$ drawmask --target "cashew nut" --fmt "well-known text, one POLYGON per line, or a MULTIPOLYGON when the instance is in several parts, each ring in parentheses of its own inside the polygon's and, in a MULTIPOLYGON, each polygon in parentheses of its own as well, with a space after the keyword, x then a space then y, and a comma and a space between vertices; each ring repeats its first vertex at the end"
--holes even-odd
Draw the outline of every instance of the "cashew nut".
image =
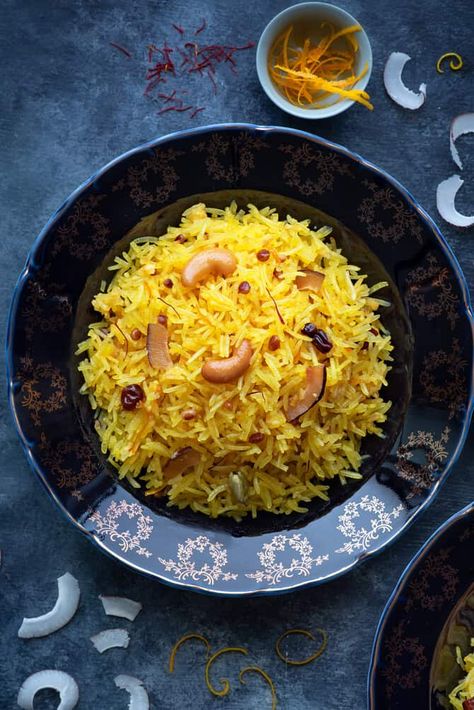
POLYGON ((227 276, 233 273, 237 265, 237 260, 232 252, 223 248, 216 248, 203 251, 192 257, 185 266, 182 272, 182 282, 184 286, 193 287, 199 282, 211 275, 218 275, 227 276))
POLYGON ((240 345, 234 350, 232 357, 215 360, 208 360, 203 366, 201 372, 203 377, 208 381, 214 383, 227 383, 237 379, 248 369, 253 352, 252 348, 249 341, 244 339, 240 345))

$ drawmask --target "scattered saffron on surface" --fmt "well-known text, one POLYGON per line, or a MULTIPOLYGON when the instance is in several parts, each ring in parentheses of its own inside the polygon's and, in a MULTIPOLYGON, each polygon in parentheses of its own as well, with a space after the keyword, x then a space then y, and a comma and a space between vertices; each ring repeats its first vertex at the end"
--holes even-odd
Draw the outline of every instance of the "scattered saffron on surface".
POLYGON ((124 47, 116 43, 110 41, 110 45, 122 53, 129 58, 132 58, 132 55, 130 51, 124 47))
POLYGON ((161 114, 172 111, 180 112, 184 112, 189 110, 193 108, 191 105, 187 106, 173 105, 171 106, 163 108, 156 113, 161 114))
POLYGON ((164 93, 159 93, 157 96, 165 101, 163 102, 166 103, 167 103, 175 98, 176 94, 176 89, 174 89, 171 94, 168 95, 164 93))
MULTIPOLYGON (((216 94, 218 86, 215 76, 218 65, 228 64, 232 72, 236 74, 236 53, 255 47, 253 41, 241 46, 235 46, 216 44, 205 44, 201 45, 196 41, 184 41, 185 30, 181 25, 173 23, 172 27, 183 40, 168 46, 166 41, 161 47, 154 43, 146 44, 146 58, 148 65, 145 72, 145 82, 144 95, 153 101, 171 105, 163 105, 156 114, 160 115, 171 111, 179 113, 189 112, 189 118, 195 118, 200 112, 205 110, 205 106, 184 102, 177 93, 186 94, 186 90, 174 89, 169 93, 163 91, 155 92, 158 87, 169 82, 170 78, 177 79, 182 83, 186 76, 199 76, 210 82, 216 94)), ((131 52, 117 43, 111 42, 112 46, 129 58, 133 58, 131 52)), ((208 28, 205 18, 201 24, 194 32, 194 37, 199 35, 208 28)))
POLYGON ((205 19, 204 19, 202 23, 196 30, 194 34, 197 35, 207 28, 207 23, 205 19))

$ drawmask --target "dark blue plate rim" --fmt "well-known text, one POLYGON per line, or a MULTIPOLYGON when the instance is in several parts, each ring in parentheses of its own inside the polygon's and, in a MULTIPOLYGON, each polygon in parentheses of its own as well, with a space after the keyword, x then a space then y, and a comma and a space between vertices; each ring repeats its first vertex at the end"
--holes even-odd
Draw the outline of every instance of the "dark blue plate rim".
POLYGON ((403 196, 429 228, 435 240, 447 259, 458 281, 462 294, 464 310, 471 328, 472 345, 474 349, 474 318, 468 285, 457 258, 434 221, 413 196, 400 182, 384 170, 347 148, 317 135, 298 129, 281 126, 269 126, 239 122, 214 124, 176 131, 143 143, 121 154, 99 169, 77 187, 51 216, 34 241, 14 289, 7 325, 6 348, 6 373, 9 405, 21 445, 32 468, 50 495, 66 517, 90 540, 99 548, 113 558, 147 576, 177 588, 192 589, 199 592, 221 596, 253 596, 282 594, 305 587, 315 586, 341 576, 369 558, 381 552, 412 525, 418 515, 425 511, 435 498, 441 485, 446 481, 463 448, 469 429, 474 407, 474 358, 471 364, 471 373, 469 385, 469 402, 466 410, 461 433, 455 449, 444 467, 443 472, 424 501, 415 509, 402 526, 378 545, 355 556, 351 563, 329 574, 275 589, 264 589, 244 591, 213 590, 198 584, 184 583, 168 578, 163 574, 141 568, 108 547, 68 511, 42 474, 42 470, 33 457, 29 443, 22 430, 14 405, 13 360, 13 341, 14 325, 22 291, 31 271, 36 269, 35 259, 38 251, 50 230, 77 198, 114 166, 133 155, 174 140, 196 135, 203 135, 217 131, 238 130, 265 133, 280 133, 306 139, 314 144, 323 146, 351 159, 373 173, 382 177, 403 196))
POLYGON ((376 710, 375 697, 375 683, 380 657, 380 648, 388 618, 398 601, 412 575, 438 541, 449 529, 453 525, 466 516, 474 513, 474 501, 452 515, 437 528, 423 544, 407 565, 398 580, 381 614, 376 630, 372 647, 367 684, 367 704, 368 710, 376 710))

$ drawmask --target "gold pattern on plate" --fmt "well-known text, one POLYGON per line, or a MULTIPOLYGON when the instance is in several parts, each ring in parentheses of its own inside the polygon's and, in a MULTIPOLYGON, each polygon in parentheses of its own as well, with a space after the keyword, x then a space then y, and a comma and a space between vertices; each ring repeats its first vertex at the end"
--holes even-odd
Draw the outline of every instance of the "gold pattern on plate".
POLYGON ((80 487, 93 479, 98 474, 98 461, 90 445, 79 441, 61 441, 57 443, 51 443, 45 433, 41 433, 39 446, 40 460, 41 465, 54 475, 56 487, 67 489, 77 500, 81 500, 80 487))
POLYGON ((384 660, 384 666, 381 670, 381 674, 386 680, 386 694, 389 699, 393 696, 395 690, 402 689, 406 690, 415 688, 420 684, 423 670, 428 666, 428 660, 425 651, 425 647, 418 637, 411 637, 405 636, 405 630, 406 622, 402 619, 393 629, 391 633, 385 640, 382 651, 382 656, 384 660))
POLYGON ((129 188, 129 197, 137 207, 148 208, 166 202, 176 190, 180 177, 174 165, 176 159, 184 153, 174 149, 156 147, 153 151, 153 156, 141 160, 140 166, 133 166, 128 169, 126 177, 126 183, 129 188), (151 189, 145 189, 148 182, 151 189))
POLYGON ((213 133, 210 138, 197 144, 192 147, 192 152, 205 153, 205 165, 208 176, 218 181, 223 181, 230 184, 243 177, 247 177, 255 167, 255 152, 268 148, 264 139, 258 136, 251 136, 244 132, 236 136, 229 137, 213 133), (233 159, 229 162, 229 152, 233 159))
POLYGON ((109 244, 111 234, 109 220, 100 211, 101 204, 106 196, 90 194, 83 198, 80 198, 75 202, 68 215, 60 224, 56 231, 51 252, 53 258, 64 250, 80 260, 88 260, 97 252, 104 250, 109 244))
POLYGON ((51 281, 50 267, 44 267, 28 280, 25 286, 25 295, 21 313, 21 320, 27 340, 31 341, 39 332, 47 334, 58 333, 65 327, 72 315, 72 308, 68 295, 64 294, 64 286, 51 281))
POLYGON ((425 491, 431 487, 436 478, 436 474, 448 456, 447 445, 449 440, 450 428, 446 426, 438 439, 432 432, 419 431, 410 433, 406 442, 400 445, 397 452, 397 467, 399 475, 411 483, 411 489, 406 498, 411 498, 425 491), (422 450, 425 460, 423 464, 413 462, 415 452, 422 450))
POLYGON ((462 357, 462 352, 459 340, 454 337, 448 352, 441 350, 430 352, 423 360, 419 381, 430 403, 445 405, 449 412, 449 421, 464 407, 468 389, 467 381, 467 360, 462 357))
POLYGON ((459 310, 460 304, 459 297, 454 293, 449 268, 441 265, 435 253, 429 253, 425 264, 415 268, 406 277, 406 299, 408 303, 415 312, 429 321, 441 317, 445 318, 449 322, 451 329, 454 329, 456 322, 459 317, 459 310))
POLYGON ((59 411, 64 408, 67 402, 66 393, 67 382, 65 377, 58 368, 49 363, 35 364, 30 356, 25 356, 20 359, 20 371, 17 378, 21 385, 21 405, 27 409, 35 425, 40 426, 41 422, 41 415, 45 413, 50 414, 59 411))
POLYGON ((379 239, 384 242, 396 244, 402 240, 411 240, 415 239, 421 244, 423 243, 422 228, 419 216, 415 210, 407 205, 405 201, 396 192, 392 187, 382 187, 378 184, 366 179, 362 183, 373 193, 361 201, 357 213, 360 221, 364 224, 369 235, 375 239, 379 239))
POLYGON ((298 146, 288 144, 280 147, 280 151, 287 155, 288 159, 285 163, 283 171, 283 180, 285 184, 298 189, 302 196, 307 197, 315 195, 321 195, 325 192, 333 191, 337 176, 344 175, 348 177, 354 177, 349 166, 339 155, 325 153, 305 143, 298 146), (302 171, 308 172, 305 176, 302 171))
POLYGON ((446 602, 454 601, 459 581, 458 571, 449 563, 452 555, 452 548, 443 548, 435 555, 428 556, 410 583, 407 592, 407 600, 404 607, 406 612, 410 612, 415 608, 419 607, 434 612, 442 610, 446 602))

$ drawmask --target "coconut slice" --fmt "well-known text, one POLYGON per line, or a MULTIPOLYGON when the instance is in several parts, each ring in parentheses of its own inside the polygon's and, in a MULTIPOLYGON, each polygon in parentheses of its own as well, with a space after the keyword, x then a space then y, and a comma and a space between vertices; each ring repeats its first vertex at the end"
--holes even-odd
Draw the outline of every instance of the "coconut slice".
POLYGON ((130 696, 130 700, 128 710, 149 710, 149 700, 147 692, 143 685, 142 681, 134 677, 123 674, 115 677, 114 680, 116 686, 120 689, 126 690, 130 696))
POLYGON ((127 648, 129 644, 130 638, 128 633, 125 629, 115 628, 113 629, 108 629, 101 632, 90 638, 90 639, 99 653, 102 653, 112 648, 127 648))
POLYGON ((319 272, 312 270, 304 270, 304 275, 298 275, 295 280, 298 290, 309 290, 315 293, 319 293, 321 289, 325 276, 319 272))
POLYGON ((192 466, 196 466, 200 462, 201 458, 199 453, 191 447, 185 447, 175 452, 163 468, 163 476, 165 480, 169 480, 183 473, 192 466))
POLYGON ((132 600, 124 597, 114 596, 108 596, 98 595, 101 601, 106 615, 114 616, 128 619, 128 620, 133 622, 142 609, 141 603, 132 600))
POLYGON ((295 421, 318 402, 322 397, 324 393, 326 382, 326 369, 324 365, 318 365, 316 366, 308 367, 306 373, 306 385, 299 398, 289 404, 286 414, 289 422, 295 421))
POLYGON ((76 612, 79 604, 80 594, 80 590, 78 582, 70 573, 66 573, 57 579, 58 591, 58 595, 57 600, 53 608, 47 614, 33 618, 24 618, 18 633, 19 638, 33 638, 46 636, 58 630, 67 624, 72 618, 76 612))
POLYGON ((62 671, 56 670, 42 670, 31 675, 24 681, 19 691, 17 701, 18 706, 24 710, 33 710, 34 706, 34 699, 37 692, 44 689, 54 689, 59 693, 60 701, 57 710, 73 710, 77 705, 79 698, 79 689, 75 680, 68 674, 62 671))
POLYGON ((454 226, 466 228, 474 225, 474 215, 468 216, 462 214, 457 211, 455 207, 455 200, 457 192, 462 186, 464 182, 458 175, 454 175, 443 181, 438 185, 436 194, 437 208, 442 218, 454 226))
POLYGON ((147 329, 147 337, 146 344, 149 362, 152 367, 156 369, 167 369, 173 366, 173 362, 170 356, 168 348, 168 331, 166 327, 159 323, 149 323, 147 329))
POLYGON ((455 145, 457 139, 462 135, 470 133, 474 133, 474 113, 465 113, 467 114, 462 114, 453 119, 450 130, 450 148, 452 157, 457 166, 461 169, 464 169, 457 149, 455 145))
POLYGON ((406 63, 411 59, 409 55, 401 52, 392 52, 389 56, 384 69, 384 82, 385 88, 389 96, 399 105, 406 109, 415 110, 420 108, 426 100, 426 84, 422 83, 419 87, 419 93, 414 92, 404 85, 402 78, 402 73, 406 63))

